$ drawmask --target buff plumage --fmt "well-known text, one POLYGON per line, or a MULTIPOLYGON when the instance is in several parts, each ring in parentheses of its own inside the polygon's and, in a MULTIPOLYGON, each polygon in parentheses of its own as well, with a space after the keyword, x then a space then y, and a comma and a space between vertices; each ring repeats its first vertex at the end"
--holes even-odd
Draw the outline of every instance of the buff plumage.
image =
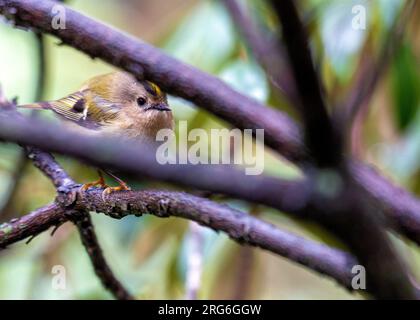
POLYGON ((154 83, 147 81, 138 81, 130 74, 123 72, 115 72, 97 76, 89 80, 77 91, 65 97, 54 101, 42 102, 19 106, 25 108, 53 110, 59 117, 78 127, 78 130, 87 129, 87 133, 116 135, 121 137, 138 139, 144 141, 151 141, 155 139, 157 132, 161 129, 173 129, 173 116, 167 102, 166 94, 154 83))
MULTIPOLYGON (((41 102, 18 106, 23 108, 38 109, 45 109, 53 111, 71 127, 75 130, 90 134, 108 135, 129 139, 134 139, 147 144, 154 143, 159 129, 173 129, 173 117, 172 112, 168 105, 166 94, 154 83, 147 81, 138 81, 131 74, 123 72, 115 72, 95 77, 87 81, 80 89, 75 92, 55 101, 41 102)), ((111 172, 105 169, 100 169, 119 181, 120 186, 111 188, 107 186, 100 171, 100 180, 86 184, 81 188, 85 190, 90 187, 98 185, 105 188, 104 194, 115 191, 131 189, 125 183, 111 172)))

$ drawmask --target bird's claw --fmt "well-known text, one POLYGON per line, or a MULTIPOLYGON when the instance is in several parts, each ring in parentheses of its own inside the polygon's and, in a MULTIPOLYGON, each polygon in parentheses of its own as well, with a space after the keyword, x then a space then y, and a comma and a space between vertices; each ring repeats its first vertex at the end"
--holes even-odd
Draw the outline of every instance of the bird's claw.
POLYGON ((80 189, 81 191, 85 191, 92 187, 96 187, 97 186, 103 189, 106 189, 110 187, 101 179, 98 180, 90 183, 83 184, 80 189))
POLYGON ((105 201, 106 194, 107 195, 108 195, 114 192, 123 191, 131 191, 131 188, 125 184, 122 184, 116 187, 109 187, 105 188, 105 189, 102 193, 102 200, 105 201))

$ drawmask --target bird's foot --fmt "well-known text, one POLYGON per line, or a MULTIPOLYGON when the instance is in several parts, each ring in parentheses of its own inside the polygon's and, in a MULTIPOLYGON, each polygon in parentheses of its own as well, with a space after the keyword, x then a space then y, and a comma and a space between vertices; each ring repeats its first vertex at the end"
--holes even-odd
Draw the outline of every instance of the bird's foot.
POLYGON ((104 177, 103 179, 102 175, 98 180, 90 183, 83 184, 81 188, 81 191, 85 191, 92 187, 96 187, 97 186, 106 190, 106 189, 110 187, 105 183, 104 177))
POLYGON ((131 191, 131 189, 126 183, 122 182, 120 182, 120 185, 116 187, 109 187, 105 188, 105 189, 102 193, 102 199, 104 200, 106 195, 108 195, 111 193, 119 191, 131 191))

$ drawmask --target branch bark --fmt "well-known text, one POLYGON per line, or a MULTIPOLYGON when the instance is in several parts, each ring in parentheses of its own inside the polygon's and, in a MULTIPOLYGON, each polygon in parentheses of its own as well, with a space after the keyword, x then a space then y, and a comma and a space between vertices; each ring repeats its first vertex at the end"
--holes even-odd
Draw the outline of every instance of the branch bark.
MULTIPOLYGON (((220 192, 217 182, 228 191, 234 188, 240 191, 230 193, 248 200, 251 199, 281 205, 283 200, 277 202, 279 198, 287 197, 290 203, 300 204, 300 198, 304 192, 303 188, 308 188, 304 182, 289 182, 293 187, 284 189, 280 187, 283 183, 277 179, 268 177, 264 178, 258 177, 256 189, 241 186, 254 185, 247 180, 252 177, 239 174, 234 174, 227 168, 220 170, 207 167, 194 166, 193 170, 186 164, 185 171, 177 166, 150 165, 143 151, 138 154, 137 150, 142 150, 132 145, 126 147, 123 143, 110 143, 109 139, 105 140, 106 149, 102 149, 104 141, 98 138, 82 136, 61 127, 59 131, 55 126, 39 125, 39 120, 26 123, 9 116, 6 121, 2 121, 3 118, 0 113, 0 137, 2 137, 3 129, 13 137, 18 138, 20 143, 27 143, 50 150, 59 151, 65 154, 75 155, 96 165, 112 166, 126 172, 135 173, 138 177, 152 176, 165 180, 180 182, 205 189, 207 187, 220 192), (100 153, 106 151, 107 158, 103 158, 100 153), (91 150, 86 157, 85 150, 91 150), (124 155, 116 159, 116 155, 124 155), (269 183, 263 180, 268 178, 269 183), (96 157, 103 160, 95 160, 96 157), (196 178, 201 176, 203 180, 196 178), (268 197, 276 197, 276 200, 268 197), (293 196, 296 202, 292 201, 293 196)), ((142 213, 153 209, 154 215, 174 215, 184 217, 229 233, 233 237, 238 240, 243 239, 243 232, 239 232, 237 224, 232 230, 229 226, 236 217, 233 213, 220 224, 214 224, 220 219, 219 215, 207 217, 194 204, 205 210, 206 204, 195 198, 186 198, 183 206, 177 207, 175 213, 167 208, 167 202, 175 201, 182 196, 176 193, 171 200, 171 194, 161 193, 131 193, 127 192, 111 194, 103 202, 102 197, 96 196, 92 198, 88 198, 92 192, 87 192, 84 197, 91 200, 74 209, 104 212, 114 217, 119 218, 130 213, 142 213), (135 201, 128 201, 128 196, 138 196, 135 201), (192 206, 192 212, 188 212, 187 206, 192 206), (147 201, 143 199, 142 195, 147 197, 147 201)), ((322 217, 315 206, 311 205, 305 208, 308 215, 316 214, 316 217, 322 217)), ((64 197, 66 204, 73 203, 75 197, 64 197)), ((70 188, 59 188, 60 193, 67 195, 70 188)), ((259 238, 250 244, 259 245, 264 239, 259 238)), ((297 213, 302 214, 302 209, 295 208, 297 213)), ((319 198, 320 203, 324 203, 327 199, 319 198)), ((262 247, 269 247, 270 243, 265 243, 262 247)), ((259 229, 263 237, 263 229, 259 229)), ((102 192, 96 191, 98 195, 102 192)))
MULTIPOLYGON (((87 210, 100 213, 101 212, 113 218, 119 219, 131 214, 138 216, 145 214, 151 214, 161 218, 173 216, 194 221, 204 226, 227 233, 231 238, 241 244, 253 246, 270 251, 334 279, 340 284, 351 290, 352 268, 358 261, 350 254, 315 242, 278 229, 273 225, 224 205, 218 204, 206 199, 180 192, 162 191, 136 191, 113 193, 104 202, 101 189, 92 189, 78 194, 73 207, 79 210, 87 210)), ((71 215, 65 213, 65 209, 58 204, 54 203, 22 217, 11 221, 0 228, 0 247, 4 248, 12 244, 38 234, 48 229, 71 219, 71 215)))
MULTIPOLYGON (((64 208, 65 220, 62 217, 55 225, 57 227, 66 220, 72 221, 78 230, 82 242, 90 259, 95 272, 105 288, 109 290, 116 299, 125 300, 134 300, 134 298, 123 286, 113 273, 104 256, 96 235, 96 233, 90 217, 88 213, 82 210, 78 210, 64 208)), ((71 191, 77 184, 71 178, 55 160, 53 156, 45 152, 32 147, 24 147, 27 158, 31 159, 34 165, 50 179, 59 194, 69 195, 71 191)), ((62 202, 64 199, 63 205, 73 201, 73 198, 60 197, 62 202)))
POLYGON ((131 73, 140 79, 145 78, 156 83, 167 92, 189 100, 213 113, 239 128, 255 129, 260 128, 266 129, 265 140, 275 149, 283 151, 283 155, 288 159, 295 160, 303 157, 298 126, 285 115, 266 107, 255 100, 239 93, 228 86, 222 81, 208 74, 166 55, 159 50, 148 44, 137 40, 110 27, 93 20, 65 6, 66 24, 66 29, 54 29, 51 23, 51 11, 56 2, 47 0, 42 1, 34 0, 1 0, 0 5, 0 12, 21 27, 31 28, 57 36, 65 43, 86 53, 93 58, 100 58, 131 73))
POLYGON ((305 143, 311 156, 311 160, 319 167, 328 167, 341 165, 342 159, 342 153, 341 136, 337 130, 335 130, 326 109, 320 83, 313 64, 308 42, 306 32, 301 22, 296 8, 293 1, 285 0, 287 1, 271 1, 282 27, 282 32, 292 71, 299 97, 299 103, 297 106, 304 122, 305 132, 305 143))
MULTIPOLYGON (((71 10, 66 10, 67 22, 72 21, 65 30, 55 30, 48 19, 52 3, 48 1, 18 0, 1 0, 0 11, 20 25, 33 27, 57 35, 65 42, 94 56, 98 56, 133 73, 139 78, 144 77, 158 83, 167 91, 181 96, 203 106, 240 128, 265 128, 268 145, 282 152, 288 158, 301 163, 307 161, 309 155, 318 167, 338 167, 341 171, 341 143, 328 117, 304 35, 292 2, 288 1, 276 2, 284 29, 287 47, 301 101, 305 125, 305 144, 308 148, 309 154, 305 150, 296 125, 283 115, 261 105, 257 111, 252 108, 256 102, 237 93, 218 80, 162 54, 156 49, 146 44, 138 42, 109 28, 99 24, 71 10), (297 31, 297 42, 290 37, 293 30, 297 31), (310 82, 301 76, 307 72, 310 82), (308 111, 313 104, 315 112, 308 111)), ((62 150, 70 146, 63 140, 69 132, 63 135, 61 129, 43 136, 34 124, 19 132, 24 122, 14 121, 9 125, 3 118, 0 123, 12 132, 1 131, 1 136, 8 140, 23 143, 28 143, 51 150, 73 155, 97 165, 102 164, 137 174, 146 173, 155 178, 224 193, 272 206, 279 209, 318 219, 331 228, 337 225, 345 235, 345 225, 332 218, 327 219, 328 213, 341 212, 344 204, 353 209, 360 209, 362 218, 368 217, 367 206, 354 205, 355 194, 362 194, 344 172, 341 176, 350 190, 340 197, 341 203, 331 201, 329 208, 320 204, 318 197, 308 199, 308 193, 313 196, 313 182, 302 181, 290 182, 268 177, 260 177, 246 181, 236 172, 232 170, 187 167, 188 171, 174 170, 156 166, 153 161, 120 147, 113 148, 110 156, 100 159, 105 150, 110 151, 104 144, 95 149, 94 143, 101 140, 85 140, 83 153, 77 145, 70 145, 71 151, 62 150), (223 172, 229 175, 222 178, 223 184, 215 187, 210 186, 216 181, 212 174, 221 177, 223 172), (127 154, 132 157, 125 162, 120 155, 113 153, 122 151, 125 158, 127 154), (242 185, 238 188, 239 182, 255 182, 257 186, 242 185), (288 197, 297 193, 300 200, 295 202, 288 197), (94 151, 93 155, 82 154, 88 149, 94 151), (40 141, 48 135, 54 141, 40 141), (197 172, 204 180, 196 182, 197 172), (258 187, 266 187, 263 192, 258 193, 258 187), (283 187, 284 191, 279 198, 278 191, 283 187), (37 135, 29 138, 30 133, 37 135)), ((346 238, 368 266, 370 275, 374 280, 373 291, 380 297, 411 297, 409 282, 394 253, 388 247, 377 226, 370 220, 361 219, 366 224, 362 230, 365 235, 371 226, 372 233, 376 238, 365 250, 352 232, 346 238), (387 278, 373 251, 382 245, 392 267, 400 276, 387 278)), ((80 135, 74 139, 78 144, 82 140, 80 135)))
MULTIPOLYGON (((0 226, 0 248, 5 248, 9 245, 29 237, 33 237, 53 226, 57 227, 69 220, 75 222, 78 227, 81 237, 97 273, 104 285, 112 291, 116 297, 125 298, 131 298, 112 273, 107 265, 97 241, 90 219, 86 217, 86 212, 92 211, 103 212, 112 217, 119 219, 128 214, 140 215, 148 213, 161 217, 176 216, 188 219, 218 231, 224 231, 233 239, 240 243, 259 247, 289 258, 289 259, 333 278, 351 291, 351 269, 357 262, 350 254, 313 242, 278 229, 272 225, 241 212, 205 199, 183 193, 155 191, 112 193, 105 201, 102 196, 102 190, 96 189, 81 193, 74 191, 80 188, 55 161, 51 155, 32 147, 26 147, 25 151, 36 167, 40 169, 52 182, 57 189, 58 195, 55 203, 40 209, 19 219, 15 219, 0 226)), ((6 101, 0 96, 2 107, 8 110, 9 120, 22 118, 14 116, 12 112, 14 105, 6 101)))
MULTIPOLYGON (((367 194, 374 199, 379 210, 386 213, 393 228, 402 233, 415 242, 420 245, 420 200, 405 190, 384 177, 375 169, 358 161, 350 160, 349 165, 351 173, 367 194)), ((276 39, 269 39, 259 30, 250 16, 246 11, 243 5, 236 0, 223 0, 239 31, 247 42, 255 57, 271 79, 281 79, 274 82, 280 85, 280 89, 292 102, 298 99, 290 73, 286 70, 282 70, 282 64, 272 60, 276 59, 281 60, 284 49, 276 39)), ((340 123, 347 123, 338 127, 344 127, 352 122, 352 118, 361 104, 366 103, 381 73, 383 73, 387 62, 392 56, 394 50, 393 45, 398 44, 413 5, 413 1, 407 3, 402 14, 394 23, 377 63, 368 64, 367 68, 363 70, 360 83, 350 90, 345 107, 337 107, 336 109, 344 112, 335 115, 334 119, 347 119, 346 121, 336 120, 340 123)))
POLYGON ((319 203, 318 198, 322 198, 324 192, 321 188, 313 190, 311 204, 317 220, 322 222, 326 226, 347 244, 359 259, 362 265, 366 268, 368 285, 376 297, 384 299, 411 299, 415 297, 415 289, 411 283, 406 265, 395 249, 386 235, 383 223, 378 211, 372 209, 370 198, 366 196, 350 173, 347 165, 342 155, 344 151, 342 140, 342 132, 337 130, 333 121, 329 115, 323 97, 320 81, 316 73, 308 43, 306 31, 300 19, 295 3, 291 0, 272 1, 273 7, 280 20, 290 63, 301 102, 299 106, 305 126, 305 142, 315 166, 314 173, 309 172, 315 181, 325 174, 325 168, 339 183, 326 198, 324 203, 319 203))
MULTIPOLYGON (((53 225, 56 229, 63 223, 68 220, 72 221, 78 229, 81 240, 91 261, 96 274, 106 289, 108 289, 117 299, 126 300, 132 300, 134 299, 117 279, 108 265, 96 236, 95 230, 90 217, 85 211, 80 211, 58 207, 54 204, 36 211, 32 214, 46 225, 41 225, 30 227, 26 231, 31 233, 31 239, 48 228, 53 225)), ((67 203, 74 201, 74 198, 67 198, 73 188, 77 185, 56 161, 52 155, 46 152, 42 151, 30 146, 24 146, 24 153, 32 162, 54 185, 58 193, 65 196, 57 197, 61 200, 63 207, 67 203)), ((0 239, 3 235, 5 242, 0 247, 7 246, 10 241, 10 237, 27 237, 25 231, 27 222, 31 222, 33 217, 26 216, 12 221, 21 221, 18 226, 18 230, 13 230, 7 222, 0 226, 0 239)), ((11 110, 15 107, 12 103, 3 100, 0 104, 3 108, 11 110)))
POLYGON ((0 139, 33 146, 45 151, 56 152, 78 158, 86 163, 105 168, 114 169, 141 179, 147 177, 172 183, 176 183, 202 190, 212 191, 216 193, 221 193, 253 202, 257 202, 271 206, 283 211, 299 213, 307 202, 307 191, 311 186, 307 184, 305 180, 285 180, 263 175, 255 176, 245 175, 245 170, 239 170, 227 165, 162 165, 156 162, 155 151, 140 143, 123 141, 110 137, 101 137, 89 136, 78 133, 73 130, 37 119, 26 119, 22 117, 16 117, 14 113, 0 112, 0 139))
MULTIPOLYGON (((157 49, 143 42, 138 41, 118 31, 86 17, 66 7, 66 30, 53 30, 50 21, 50 15, 54 2, 46 0, 42 1, 32 0, 0 0, 0 12, 20 27, 28 27, 53 34, 65 43, 86 53, 92 57, 98 57, 139 77, 145 77, 155 82, 169 92, 180 96, 192 101, 240 128, 265 128, 266 144, 290 160, 295 160, 299 163, 304 163, 307 158, 299 127, 286 115, 266 107, 230 89, 227 85, 211 76, 167 56, 157 49)), ((420 245, 420 200, 410 193, 397 187, 361 162, 355 162, 351 167, 359 182, 363 187, 365 192, 375 198, 378 206, 385 209, 395 225, 399 225, 400 229, 408 237, 420 245), (402 193, 408 202, 398 201, 397 196, 388 190, 398 190, 398 194, 402 193), (370 189, 372 185, 376 186, 374 194, 370 189)))

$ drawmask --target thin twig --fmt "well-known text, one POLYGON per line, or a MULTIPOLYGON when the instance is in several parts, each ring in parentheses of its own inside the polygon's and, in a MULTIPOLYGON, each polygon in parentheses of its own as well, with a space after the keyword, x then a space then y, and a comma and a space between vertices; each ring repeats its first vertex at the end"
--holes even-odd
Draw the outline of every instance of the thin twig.
POLYGON ((110 291, 116 299, 123 300, 134 300, 134 298, 124 287, 115 276, 109 266, 104 256, 98 241, 89 213, 77 211, 76 214, 71 215, 71 219, 77 227, 82 242, 89 256, 96 275, 101 281, 104 287, 110 291))
POLYGON ((26 171, 27 159, 23 150, 19 150, 19 154, 17 156, 16 163, 12 174, 10 179, 11 181, 10 185, 7 188, 7 194, 4 200, 4 204, 0 210, 0 221, 6 221, 13 217, 16 213, 14 212, 16 196, 21 184, 21 181, 25 171, 26 171))
POLYGON ((343 101, 343 106, 337 108, 336 115, 342 125, 350 128, 353 123, 355 118, 363 105, 367 105, 381 77, 385 73, 395 54, 398 50, 403 40, 404 31, 410 19, 410 15, 414 12, 416 1, 407 1, 401 13, 396 15, 394 22, 384 40, 379 56, 376 61, 371 57, 363 57, 363 61, 361 61, 359 69, 356 73, 357 76, 354 82, 354 86, 350 89, 348 94, 343 101))
POLYGON ((272 0, 272 4, 281 22, 283 38, 285 42, 288 55, 300 102, 297 106, 299 109, 305 125, 305 144, 317 166, 322 167, 336 166, 340 164, 342 159, 340 136, 333 126, 326 109, 318 75, 313 64, 308 42, 306 32, 301 22, 293 1, 288 0, 284 1, 276 1, 272 0))
MULTIPOLYGON (((102 283, 104 287, 110 291, 116 299, 125 300, 133 300, 133 298, 115 276, 106 261, 96 235, 90 216, 83 211, 65 210, 65 214, 75 225, 79 232, 81 240, 92 263, 95 273, 102 283)), ((32 160, 33 164, 45 174, 51 181, 57 189, 58 193, 68 193, 76 184, 54 159, 52 155, 32 147, 25 147, 25 151, 28 158, 32 160)), ((56 225, 53 234, 62 223, 56 225)))
POLYGON ((282 94, 286 96, 292 105, 294 105, 298 103, 294 82, 288 66, 284 62, 286 56, 284 50, 278 50, 280 45, 275 37, 269 37, 260 31, 247 10, 244 2, 241 3, 236 0, 223 0, 224 3, 237 27, 238 30, 246 40, 255 58, 263 68, 269 77, 274 86, 280 90, 282 94))
MULTIPOLYGON (((27 158, 23 150, 19 150, 17 157, 16 164, 11 179, 11 184, 8 188, 8 193, 3 206, 0 210, 0 219, 5 221, 15 214, 14 209, 15 207, 16 195, 20 187, 22 179, 25 173, 27 165, 27 158)), ((35 96, 34 94, 35 101, 40 101, 43 97, 45 89, 46 77, 45 78, 46 70, 46 58, 44 38, 41 33, 35 33, 35 40, 36 54, 38 62, 37 75, 35 90, 35 96)), ((30 115, 35 115, 32 111, 30 115)))

